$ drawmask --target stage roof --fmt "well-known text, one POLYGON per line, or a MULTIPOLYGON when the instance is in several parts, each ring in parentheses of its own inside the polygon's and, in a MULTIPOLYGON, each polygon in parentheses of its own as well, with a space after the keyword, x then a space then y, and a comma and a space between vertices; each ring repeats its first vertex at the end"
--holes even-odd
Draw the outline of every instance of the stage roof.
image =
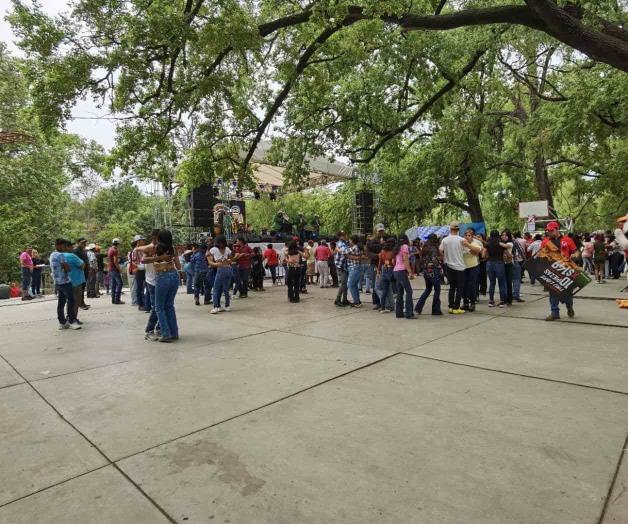
MULTIPOLYGON (((330 162, 326 157, 307 157, 310 168, 310 174, 307 183, 307 187, 314 187, 351 179, 355 177, 355 172, 352 166, 339 162, 330 162)), ((281 188, 284 184, 283 173, 285 168, 280 166, 274 165, 268 161, 266 157, 271 145, 269 141, 262 141, 256 149, 251 160, 254 172, 254 177, 261 188, 270 191, 272 187, 281 188)))

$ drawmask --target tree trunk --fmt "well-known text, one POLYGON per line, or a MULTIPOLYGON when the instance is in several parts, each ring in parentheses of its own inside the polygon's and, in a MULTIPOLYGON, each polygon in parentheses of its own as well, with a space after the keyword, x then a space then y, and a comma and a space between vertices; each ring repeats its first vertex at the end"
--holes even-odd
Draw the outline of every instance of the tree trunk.
POLYGON ((553 207, 553 200, 549 178, 545 163, 545 159, 542 154, 538 154, 535 159, 534 163, 535 183, 539 200, 547 200, 550 207, 553 207))
POLYGON ((468 208, 468 212, 471 218, 472 222, 484 222, 484 220, 481 206, 478 192, 471 178, 467 175, 460 183, 460 187, 464 192, 467 200, 468 208))

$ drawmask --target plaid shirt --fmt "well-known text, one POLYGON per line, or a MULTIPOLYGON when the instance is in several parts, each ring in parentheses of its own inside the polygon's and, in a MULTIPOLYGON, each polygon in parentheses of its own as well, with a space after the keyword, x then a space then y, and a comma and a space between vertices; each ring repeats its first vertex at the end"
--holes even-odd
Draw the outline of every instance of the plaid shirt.
MULTIPOLYGON (((362 262, 358 259, 359 260, 354 260, 347 258, 347 263, 348 269, 350 269, 361 265, 362 262)), ((361 253, 359 248, 357 245, 353 245, 348 251, 349 254, 355 256, 360 256, 361 253)))
POLYGON ((334 255, 334 263, 338 269, 345 270, 347 265, 347 255, 349 252, 349 247, 345 241, 339 240, 337 243, 337 251, 334 255))

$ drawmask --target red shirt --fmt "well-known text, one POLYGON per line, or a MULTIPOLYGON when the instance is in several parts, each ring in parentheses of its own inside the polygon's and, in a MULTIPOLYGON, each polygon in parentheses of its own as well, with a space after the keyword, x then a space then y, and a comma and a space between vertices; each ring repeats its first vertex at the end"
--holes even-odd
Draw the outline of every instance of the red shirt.
MULTIPOLYGON (((569 237, 565 235, 560 238, 560 250, 561 254, 566 260, 570 260, 572 254, 577 251, 577 247, 574 241, 569 237)), ((542 240, 541 248, 545 247, 552 239, 547 237, 542 240)))
POLYGON ((269 249, 267 248, 263 253, 263 257, 268 260, 267 261, 268 266, 277 266, 279 262, 279 256, 276 250, 274 249, 269 249))
POLYGON ((242 269, 250 269, 252 264, 251 257, 253 254, 253 250, 247 245, 242 246, 236 245, 234 247, 234 253, 244 255, 238 259, 238 267, 242 269))
POLYGON ((108 250, 108 254, 109 270, 114 270, 118 271, 119 269, 118 249, 117 248, 112 246, 108 250), (115 258, 116 263, 114 266, 114 259, 115 258))
POLYGON ((326 261, 330 258, 332 254, 330 249, 328 246, 320 245, 316 247, 315 253, 315 257, 317 261, 326 261))

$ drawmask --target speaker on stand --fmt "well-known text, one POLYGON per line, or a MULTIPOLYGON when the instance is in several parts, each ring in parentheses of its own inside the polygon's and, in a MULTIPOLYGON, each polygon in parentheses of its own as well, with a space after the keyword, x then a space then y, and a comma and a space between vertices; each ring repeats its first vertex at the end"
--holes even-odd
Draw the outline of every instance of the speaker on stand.
POLYGON ((366 235, 373 232, 374 211, 374 195, 372 191, 361 191, 355 193, 355 202, 353 224, 355 233, 362 235, 366 235))
POLYGON ((193 189, 189 197, 191 225, 194 227, 200 227, 208 230, 213 224, 213 188, 209 185, 205 185, 193 189))

